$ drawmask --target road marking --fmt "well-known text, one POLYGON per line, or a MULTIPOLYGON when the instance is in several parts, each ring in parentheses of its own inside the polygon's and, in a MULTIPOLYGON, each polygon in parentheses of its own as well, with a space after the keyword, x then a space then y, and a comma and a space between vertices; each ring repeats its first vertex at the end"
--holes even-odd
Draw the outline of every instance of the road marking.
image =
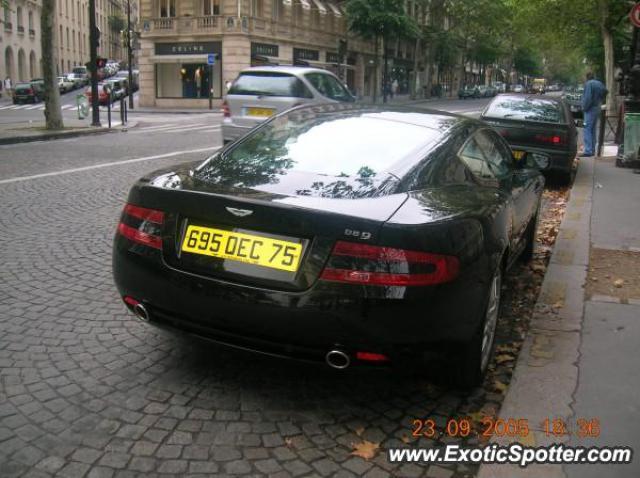
POLYGON ((0 184, 4 184, 16 182, 20 182, 49 177, 57 176, 103 168, 114 166, 124 165, 151 160, 160 159, 187 154, 211 151, 211 152, 219 150, 222 146, 215 146, 217 147, 212 147, 189 150, 177 151, 163 154, 125 160, 121 161, 117 161, 89 166, 75 168, 59 171, 19 177, 1 180, 0 179, 0 184))
POLYGON ((33 106, 29 106, 24 109, 28 110, 32 110, 37 109, 41 107, 40 105, 31 105, 33 106))
MULTIPOLYGON (((174 123, 164 123, 164 124, 152 126, 148 126, 139 128, 136 129, 139 131, 145 131, 145 132, 154 130, 159 129, 176 128, 178 124, 174 123)), ((202 126, 206 126, 206 123, 192 123, 194 124, 189 124, 189 126, 197 127, 202 126)))
POLYGON ((179 127, 174 127, 174 129, 163 130, 162 132, 165 133, 170 133, 188 131, 195 131, 205 129, 218 129, 222 128, 220 126, 212 125, 205 125, 207 126, 193 127, 187 127, 183 126, 179 127))
POLYGON ((26 104, 23 104, 25 105, 20 105, 14 106, 10 109, 16 110, 19 110, 27 108, 30 105, 26 104))

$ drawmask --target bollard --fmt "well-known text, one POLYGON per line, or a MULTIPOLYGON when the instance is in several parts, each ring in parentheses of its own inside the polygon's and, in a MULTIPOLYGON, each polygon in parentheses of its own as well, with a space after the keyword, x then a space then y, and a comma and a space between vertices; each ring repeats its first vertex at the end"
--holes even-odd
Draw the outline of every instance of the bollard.
POLYGON ((602 155, 604 143, 606 123, 606 105, 603 105, 600 110, 599 121, 598 142, 597 147, 596 156, 601 157, 602 155))
POLYGON ((120 100, 120 117, 121 123, 123 126, 126 122, 125 117, 125 108, 126 103, 125 98, 127 97, 121 97, 120 100))
POLYGON ((112 126, 111 117, 111 113, 112 97, 111 92, 109 92, 108 105, 107 104, 108 110, 108 127, 111 128, 112 126))

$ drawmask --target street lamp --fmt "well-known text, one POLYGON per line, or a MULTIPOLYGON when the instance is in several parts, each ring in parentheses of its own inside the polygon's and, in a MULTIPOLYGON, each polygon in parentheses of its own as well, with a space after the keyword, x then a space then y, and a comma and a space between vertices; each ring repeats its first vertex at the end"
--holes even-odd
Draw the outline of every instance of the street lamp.
POLYGON ((131 29, 131 4, 130 0, 127 0, 127 43, 128 65, 128 77, 129 99, 129 107, 132 111, 134 108, 133 87, 132 54, 131 29))

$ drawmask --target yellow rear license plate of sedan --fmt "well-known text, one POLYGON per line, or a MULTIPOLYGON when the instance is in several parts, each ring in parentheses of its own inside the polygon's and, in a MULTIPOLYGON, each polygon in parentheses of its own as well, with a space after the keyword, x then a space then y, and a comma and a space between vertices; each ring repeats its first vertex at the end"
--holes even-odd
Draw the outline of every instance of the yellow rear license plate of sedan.
POLYGON ((514 149, 513 154, 513 155, 516 160, 521 160, 525 153, 524 151, 515 151, 514 149))
POLYGON ((274 112, 274 110, 273 109, 263 108, 247 108, 247 116, 267 117, 271 116, 274 112))
POLYGON ((185 252, 232 260, 265 267, 292 272, 297 271, 302 253, 302 244, 256 235, 229 231, 193 225, 189 225, 181 249, 185 252))

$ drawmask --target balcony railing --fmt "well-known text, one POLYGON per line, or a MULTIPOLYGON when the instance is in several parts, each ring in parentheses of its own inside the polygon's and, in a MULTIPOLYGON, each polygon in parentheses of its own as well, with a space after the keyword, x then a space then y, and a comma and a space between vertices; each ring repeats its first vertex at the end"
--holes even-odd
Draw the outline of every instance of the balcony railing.
POLYGON ((12 31, 12 23, 10 22, 5 22, 4 25, 4 30, 7 31, 12 31))
POLYGON ((25 30, 24 26, 20 25, 18 25, 17 28, 17 32, 23 34, 24 34, 25 30))
POLYGON ((29 30, 29 34, 31 37, 35 37, 36 33, 35 29, 31 29, 31 27, 29 30))
POLYGON ((336 49, 336 39, 344 37, 345 31, 331 31, 323 30, 319 25, 311 27, 307 22, 300 24, 294 24, 278 22, 268 18, 246 17, 241 18, 220 16, 202 16, 196 17, 184 16, 186 17, 158 18, 149 19, 150 30, 142 35, 147 36, 173 36, 182 34, 195 35, 202 35, 221 34, 229 32, 260 35, 275 40, 292 40, 307 41, 326 45, 326 48, 336 49))

